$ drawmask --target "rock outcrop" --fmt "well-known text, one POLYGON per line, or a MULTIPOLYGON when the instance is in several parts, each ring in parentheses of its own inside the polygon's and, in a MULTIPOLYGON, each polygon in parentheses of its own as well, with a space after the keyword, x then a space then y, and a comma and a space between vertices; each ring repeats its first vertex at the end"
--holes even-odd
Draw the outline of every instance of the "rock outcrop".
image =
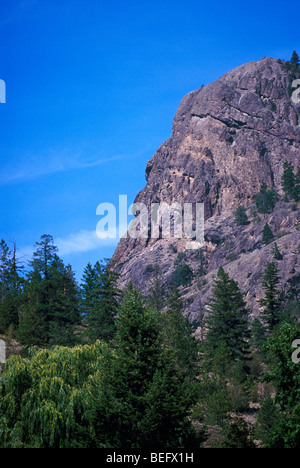
POLYGON ((146 167, 146 186, 136 197, 136 202, 142 202, 148 206, 152 203, 205 203, 205 242, 201 251, 185 250, 185 242, 181 239, 122 239, 114 254, 122 288, 130 281, 146 293, 154 264, 159 264, 165 284, 170 285, 175 266, 183 262, 194 272, 191 284, 181 288, 187 311, 193 320, 199 319, 206 311, 205 305, 219 267, 223 266, 238 283, 245 294, 253 315, 260 314, 258 300, 263 294, 261 282, 266 263, 273 259, 272 249, 274 243, 262 245, 262 230, 267 221, 275 234, 277 244, 283 255, 280 265, 283 286, 300 273, 299 260, 299 204, 284 201, 281 182, 284 162, 289 160, 296 168, 300 162, 300 107, 291 100, 291 84, 297 76, 278 60, 268 58, 243 65, 229 72, 216 81, 184 97, 174 118, 172 136, 159 148, 146 167), (272 213, 266 216, 256 213, 255 199, 263 182, 278 192, 280 199, 272 213), (234 219, 234 212, 240 204, 246 208, 250 224, 238 227, 234 219))

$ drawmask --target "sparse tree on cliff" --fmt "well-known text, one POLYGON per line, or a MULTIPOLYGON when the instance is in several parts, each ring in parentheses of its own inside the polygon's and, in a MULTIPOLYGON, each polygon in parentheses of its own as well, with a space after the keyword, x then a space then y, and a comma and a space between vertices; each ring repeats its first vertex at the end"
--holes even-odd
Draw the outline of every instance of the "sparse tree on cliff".
POLYGON ((300 59, 298 53, 294 50, 292 54, 292 56, 290 62, 290 63, 294 70, 295 69, 299 69, 300 61, 300 59))

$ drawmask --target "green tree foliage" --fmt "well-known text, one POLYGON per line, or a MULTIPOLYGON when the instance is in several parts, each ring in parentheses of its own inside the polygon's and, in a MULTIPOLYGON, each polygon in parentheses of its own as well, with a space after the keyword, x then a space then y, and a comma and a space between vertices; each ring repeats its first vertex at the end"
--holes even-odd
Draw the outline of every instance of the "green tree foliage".
MULTIPOLYGON (((160 449, 197 448, 205 438, 204 431, 194 428, 208 424, 210 428, 209 446, 227 448, 254 448, 252 431, 240 416, 249 412, 249 401, 261 402, 254 438, 259 440, 259 446, 277 448, 300 448, 299 364, 292 362, 292 342, 300 337, 296 318, 299 314, 299 275, 295 274, 285 285, 285 295, 281 294, 279 272, 282 256, 276 243, 271 251, 275 261, 267 264, 263 280, 264 298, 260 300, 262 315, 254 320, 250 329, 248 310, 238 284, 221 268, 213 285, 212 296, 208 303, 207 333, 202 334, 203 342, 195 339, 193 328, 186 315, 183 300, 177 287, 167 297, 158 265, 154 269, 149 285, 150 295, 146 298, 130 284, 122 297, 117 287, 118 276, 109 260, 86 266, 79 294, 72 268, 60 259, 52 237, 44 235, 37 244, 29 270, 25 276, 20 266, 15 245, 11 250, 3 239, 0 243, 0 332, 14 334, 15 329, 23 345, 35 347, 22 350, 22 356, 11 356, 0 372, 0 448, 139 448, 160 449), (80 323, 85 324, 90 344, 79 346, 77 329, 80 323), (272 391, 272 397, 263 397, 261 390, 267 395, 272 391)), ((186 254, 180 253, 175 264, 176 269, 188 266, 186 254)), ((180 273, 178 286, 187 285, 192 278, 191 269, 186 279, 180 273)), ((203 254, 200 250, 198 258, 202 269, 203 254)))
POLYGON ((298 167, 297 173, 294 173, 294 167, 291 162, 284 162, 284 171, 282 177, 282 187, 285 194, 285 200, 287 201, 291 199, 299 202, 300 196, 300 176, 299 178, 300 171, 300 167, 298 167))
POLYGON ((270 434, 267 441, 268 448, 300 448, 300 369, 299 364, 293 362, 292 356, 293 350, 292 345, 295 340, 299 340, 300 336, 299 327, 290 324, 284 323, 271 336, 266 346, 269 360, 269 371, 265 376, 265 380, 272 383, 276 389, 275 403, 279 405, 280 415, 278 422, 276 420, 273 428, 269 429, 270 434))
POLYGON ((240 226, 244 226, 249 224, 248 216, 247 216, 245 208, 243 206, 239 206, 235 212, 235 222, 240 226))
POLYGON ((266 245, 267 245, 274 240, 274 235, 268 223, 266 223, 263 230, 262 235, 262 243, 266 245))
POLYGON ((275 260, 279 261, 283 260, 283 256, 280 251, 276 242, 275 241, 274 247, 272 252, 275 260))
POLYGON ((252 323, 251 330, 251 344, 253 349, 258 351, 262 357, 264 354, 264 350, 263 348, 266 342, 267 337, 266 333, 266 329, 259 318, 256 317, 253 321, 252 323))
POLYGON ((43 235, 40 242, 36 243, 36 249, 33 256, 33 260, 31 264, 32 270, 27 276, 24 288, 22 304, 20 311, 18 334, 18 338, 23 345, 30 346, 35 345, 42 346, 46 346, 54 344, 63 345, 71 345, 75 343, 75 339, 74 330, 80 320, 78 309, 78 288, 75 281, 74 274, 70 266, 65 266, 61 259, 57 256, 57 249, 54 245, 52 236, 47 235, 43 235))
POLYGON ((55 347, 50 350, 31 350, 29 358, 25 359, 18 356, 12 356, 7 362, 0 383, 0 448, 88 448, 101 447, 101 441, 96 440, 92 421, 88 416, 93 403, 94 392, 99 390, 99 377, 103 368, 103 355, 107 353, 104 343, 98 342, 91 346, 69 348, 55 347))
POLYGON ((253 432, 249 425, 243 419, 238 417, 234 417, 229 419, 226 423, 222 429, 222 435, 218 444, 217 448, 229 449, 242 449, 240 448, 248 449, 252 449, 256 448, 253 437, 253 432))
POLYGON ((10 327, 17 328, 19 322, 18 311, 20 305, 23 286, 23 279, 21 275, 23 267, 20 266, 16 255, 16 244, 14 244, 13 250, 10 250, 3 238, 0 242, 0 333, 6 333, 10 327))
POLYGON ((247 310, 243 295, 239 288, 238 283, 229 277, 229 274, 225 272, 223 268, 220 268, 218 275, 213 288, 213 293, 208 305, 210 314, 207 323, 208 330, 206 339, 208 348, 212 356, 221 344, 225 344, 232 355, 233 359, 244 359, 248 352, 249 327, 248 322, 249 311, 247 310))
POLYGON ((93 309, 94 309, 98 299, 98 294, 97 290, 98 288, 98 284, 100 280, 101 268, 100 262, 97 262, 94 267, 89 262, 84 270, 82 278, 82 282, 80 286, 80 310, 83 317, 90 317, 93 313, 93 309))
POLYGON ((165 305, 166 299, 166 293, 164 283, 163 285, 162 275, 158 264, 154 264, 153 273, 150 283, 149 292, 147 300, 149 305, 154 308, 158 311, 162 311, 165 305))
POLYGON ((140 448, 190 447, 200 445, 195 432, 188 417, 189 412, 195 401, 195 393, 189 379, 185 378, 170 359, 169 353, 164 350, 163 341, 163 333, 161 317, 159 312, 144 306, 141 294, 130 284, 123 300, 117 325, 117 332, 115 342, 115 354, 108 363, 102 383, 103 392, 98 395, 95 412, 95 428, 98 438, 104 440, 106 446, 140 448))
POLYGON ((196 376, 198 370, 198 343, 194 336, 194 330, 188 318, 183 314, 184 310, 183 304, 178 289, 175 287, 169 296, 167 312, 163 316, 165 323, 165 338, 164 340, 166 348, 170 354, 173 361, 176 365, 185 375, 196 376))
POLYGON ((298 53, 294 50, 293 52, 290 60, 284 63, 284 68, 287 70, 294 72, 294 74, 298 72, 299 70, 299 63, 300 65, 299 57, 298 53))
POLYGON ((271 333, 275 326, 279 324, 281 317, 282 302, 281 297, 281 293, 278 288, 280 280, 279 274, 279 270, 274 262, 269 262, 266 267, 263 279, 262 285, 265 293, 265 297, 259 301, 263 308, 262 317, 264 318, 268 332, 271 333))
POLYGON ((103 339, 109 341, 114 337, 116 330, 115 320, 118 310, 121 293, 117 287, 117 283, 119 275, 113 270, 113 265, 111 261, 107 260, 103 262, 97 262, 93 268, 89 263, 84 272, 81 288, 81 312, 87 325, 87 335, 92 342, 99 339, 103 339))
POLYGON ((260 409, 256 423, 255 432, 256 437, 264 448, 268 448, 272 445, 275 428, 281 423, 282 419, 279 409, 278 405, 275 403, 274 399, 269 396, 267 396, 262 405, 260 409))
POLYGON ((172 284, 174 287, 178 287, 182 286, 185 287, 192 283, 191 282, 193 278, 193 272, 189 265, 187 264, 180 264, 182 265, 178 265, 173 273, 172 278, 172 284))
POLYGON ((7 361, 0 383, 0 448, 7 448, 152 448, 197 448, 203 437, 202 431, 196 432, 190 419, 190 411, 197 397, 195 376, 187 376, 172 358, 174 352, 164 343, 165 331, 160 313, 145 306, 139 292, 131 284, 127 290, 119 312, 116 337, 109 347, 104 341, 89 345, 70 348, 55 347, 48 349, 30 351, 27 359, 15 355, 7 361))
POLYGON ((268 189, 267 184, 263 183, 260 188, 260 192, 256 197, 255 202, 256 200, 256 205, 258 212, 266 215, 272 213, 277 202, 279 198, 277 192, 273 189, 268 189))
POLYGON ((297 70, 299 69, 300 61, 298 53, 294 50, 292 54, 291 61, 290 59, 290 64, 292 68, 292 69, 297 70))

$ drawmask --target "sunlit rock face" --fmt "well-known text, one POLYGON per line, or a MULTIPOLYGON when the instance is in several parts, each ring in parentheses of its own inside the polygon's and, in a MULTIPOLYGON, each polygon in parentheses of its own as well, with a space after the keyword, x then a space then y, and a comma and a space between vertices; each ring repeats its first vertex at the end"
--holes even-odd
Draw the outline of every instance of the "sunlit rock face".
POLYGON ((114 255, 117 270, 120 274, 120 285, 123 289, 130 280, 146 294, 154 265, 158 263, 166 288, 170 287, 173 273, 179 261, 189 265, 194 275, 191 284, 181 289, 187 311, 193 319, 199 319, 206 311, 205 305, 219 267, 223 266, 240 285, 244 292, 253 316, 259 314, 260 308, 258 301, 263 295, 261 281, 266 263, 273 260, 272 248, 274 244, 265 245, 261 243, 263 226, 268 222, 272 229, 284 258, 279 265, 282 277, 282 286, 299 274, 299 204, 284 202, 281 182, 284 161, 291 161, 296 169, 300 162, 300 105, 292 101, 292 83, 298 77, 278 60, 267 58, 259 61, 245 64, 227 73, 218 80, 187 95, 182 101, 174 118, 172 135, 157 151, 147 164, 146 171, 147 186, 136 196, 136 202, 142 202, 148 207, 155 203, 203 203, 205 208, 205 242, 201 251, 187 250, 185 239, 123 239, 118 246, 114 255), (255 213, 255 198, 263 183, 279 192, 280 198, 272 214, 266 216, 255 213), (244 227, 235 224, 234 213, 239 204, 246 208, 250 223, 244 227))

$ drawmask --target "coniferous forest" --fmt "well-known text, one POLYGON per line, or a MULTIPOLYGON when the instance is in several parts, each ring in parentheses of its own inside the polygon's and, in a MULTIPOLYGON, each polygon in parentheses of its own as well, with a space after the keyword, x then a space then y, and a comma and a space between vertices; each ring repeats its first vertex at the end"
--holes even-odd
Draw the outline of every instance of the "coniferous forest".
POLYGON ((80 286, 76 282, 72 267, 61 261, 51 235, 43 235, 35 247, 33 257, 27 270, 18 259, 16 245, 11 250, 3 239, 1 243, 0 272, 1 276, 0 335, 9 344, 10 356, 2 368, 0 384, 0 448, 145 448, 154 449, 179 448, 300 448, 299 390, 300 366, 292 358, 292 344, 299 336, 299 282, 290 284, 284 295, 278 288, 280 271, 276 259, 266 265, 263 281, 265 296, 261 301, 263 315, 250 323, 243 291, 223 268, 219 269, 207 307, 209 312, 205 324, 205 339, 195 338, 196 323, 191 324, 183 312, 184 308, 179 289, 175 286, 166 290, 162 283, 159 267, 155 266, 149 286, 149 293, 146 298, 130 283, 122 293, 117 287, 118 276, 109 260, 86 266, 80 286))

